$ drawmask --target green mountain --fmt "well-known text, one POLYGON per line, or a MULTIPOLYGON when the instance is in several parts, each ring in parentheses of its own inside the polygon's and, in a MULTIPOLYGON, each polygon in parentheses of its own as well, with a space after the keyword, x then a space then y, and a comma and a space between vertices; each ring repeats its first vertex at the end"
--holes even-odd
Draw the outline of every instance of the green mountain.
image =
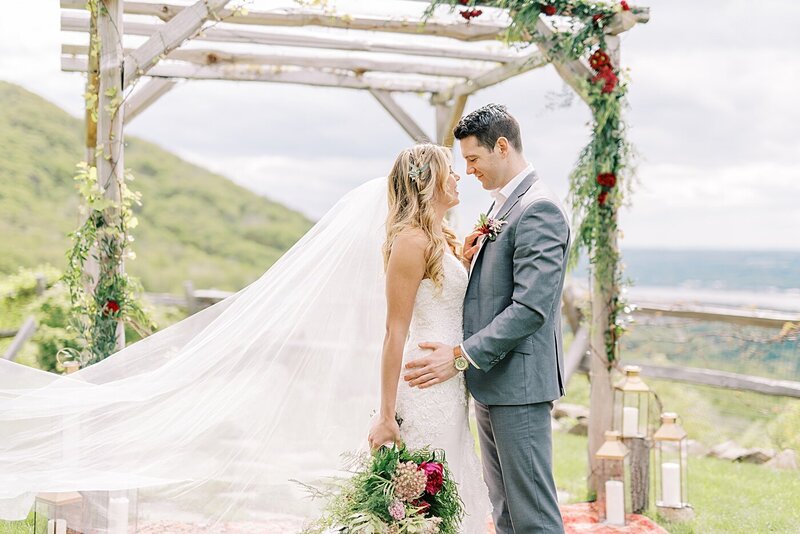
MULTIPOLYGON (((181 292, 184 280, 191 280, 197 288, 212 287, 235 290, 257 278, 309 229, 312 223, 301 214, 239 186, 227 179, 183 160, 151 143, 128 136, 124 163, 136 176, 130 187, 141 192, 143 205, 135 209, 140 225, 134 230, 136 259, 126 263, 126 270, 140 279, 148 291, 181 292)), ((78 225, 78 195, 72 178, 84 152, 83 123, 42 98, 18 86, 0 81, 0 275, 16 272, 20 268, 49 263, 60 269, 65 267, 65 253, 70 244, 67 234, 78 225)))

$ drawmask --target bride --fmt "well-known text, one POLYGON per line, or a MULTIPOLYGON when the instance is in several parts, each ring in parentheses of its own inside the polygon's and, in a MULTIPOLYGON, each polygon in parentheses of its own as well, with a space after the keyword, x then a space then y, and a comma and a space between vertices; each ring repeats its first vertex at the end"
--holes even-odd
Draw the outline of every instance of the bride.
POLYGON ((467 278, 454 235, 444 224, 444 213, 459 200, 447 150, 434 145, 419 145, 400 154, 388 180, 380 177, 349 192, 313 228, 256 281, 225 300, 71 375, 54 375, 0 358, 0 519, 25 520, 37 499, 47 503, 45 493, 60 493, 71 507, 35 507, 51 519, 63 518, 72 530, 231 532, 278 524, 293 532, 318 514, 322 503, 308 498, 307 487, 325 485, 340 474, 341 453, 362 448, 368 427, 371 446, 402 440, 411 448, 427 445, 444 449, 466 509, 464 532, 485 532, 489 505, 467 420, 467 395, 462 375, 425 389, 409 388, 400 378, 401 365, 427 352, 417 344, 427 341, 459 342, 462 335, 462 307, 467 278), (395 412, 403 420, 399 429, 394 421, 395 412), (370 418, 379 401, 379 415, 370 418))
POLYGON ((423 144, 403 151, 397 158, 388 179, 388 213, 383 254, 386 271, 386 333, 383 344, 380 410, 371 427, 368 440, 373 448, 388 442, 404 442, 411 448, 431 447, 444 449, 465 506, 464 533, 485 533, 489 510, 488 493, 480 475, 480 469, 468 423, 467 394, 463 373, 459 372, 455 377, 427 388, 415 388, 400 379, 401 367, 409 361, 425 355, 426 350, 418 346, 437 339, 455 346, 462 341, 463 301, 467 286, 467 270, 460 257, 455 234, 445 224, 444 213, 459 203, 457 185, 460 178, 452 169, 448 152, 442 146, 423 144), (401 428, 395 418, 396 414, 402 422, 401 428))

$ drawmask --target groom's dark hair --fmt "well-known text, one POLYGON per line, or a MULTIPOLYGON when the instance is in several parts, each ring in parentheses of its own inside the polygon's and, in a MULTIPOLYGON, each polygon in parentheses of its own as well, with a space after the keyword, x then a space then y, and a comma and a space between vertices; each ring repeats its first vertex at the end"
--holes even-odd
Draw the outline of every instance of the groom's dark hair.
POLYGON ((454 129, 454 138, 461 140, 474 134, 480 144, 492 152, 499 137, 505 137, 518 152, 522 152, 522 144, 519 124, 515 118, 508 113, 506 106, 492 103, 475 110, 462 118, 454 129))

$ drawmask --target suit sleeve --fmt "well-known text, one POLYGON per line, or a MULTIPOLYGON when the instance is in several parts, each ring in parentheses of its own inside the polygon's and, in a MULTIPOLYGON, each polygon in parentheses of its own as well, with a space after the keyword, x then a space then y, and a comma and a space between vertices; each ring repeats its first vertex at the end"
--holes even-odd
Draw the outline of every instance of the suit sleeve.
POLYGON ((495 317, 493 321, 463 342, 463 347, 481 371, 488 372, 525 338, 536 332, 546 322, 554 307, 555 300, 560 298, 559 290, 562 272, 565 267, 569 234, 569 227, 560 209, 549 200, 537 200, 526 207, 516 227, 513 263, 514 284, 511 304, 495 317))

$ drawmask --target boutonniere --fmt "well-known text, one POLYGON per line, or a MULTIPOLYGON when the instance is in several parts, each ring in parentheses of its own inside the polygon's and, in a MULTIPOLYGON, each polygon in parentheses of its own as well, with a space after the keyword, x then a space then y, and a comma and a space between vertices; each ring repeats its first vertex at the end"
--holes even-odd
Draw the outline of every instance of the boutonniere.
POLYGON ((504 225, 509 223, 503 219, 497 219, 489 217, 485 214, 481 213, 479 217, 478 222, 475 226, 474 230, 479 231, 482 235, 486 235, 489 241, 494 241, 500 233, 504 225))

